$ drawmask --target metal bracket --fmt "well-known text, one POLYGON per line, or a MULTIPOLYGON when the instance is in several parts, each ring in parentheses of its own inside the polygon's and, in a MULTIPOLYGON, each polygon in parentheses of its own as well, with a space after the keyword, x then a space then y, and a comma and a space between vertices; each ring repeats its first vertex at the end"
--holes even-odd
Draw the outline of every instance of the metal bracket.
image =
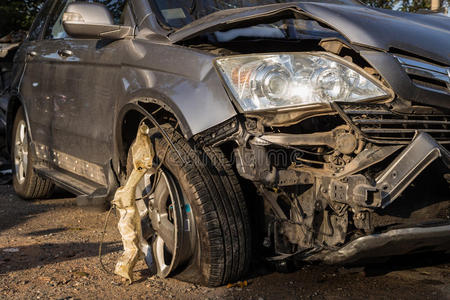
MULTIPOLYGON (((337 202, 346 203, 352 206, 361 207, 374 208, 379 207, 384 208, 397 199, 400 195, 422 171, 438 158, 441 158, 446 166, 450 169, 450 155, 448 151, 440 145, 429 135, 425 133, 420 133, 394 160, 375 180, 374 184, 362 175, 358 174, 339 179, 330 179, 328 194, 331 200, 337 202), (374 196, 369 198, 369 193, 374 196)), ((399 149, 392 146, 389 152, 399 149)))
POLYGON ((434 161, 439 158, 441 158, 446 166, 450 169, 450 153, 443 147, 436 142, 431 136, 426 133, 420 133, 402 152, 388 167, 385 171, 376 178, 376 186, 380 191, 379 196, 383 208, 392 203, 422 171, 434 161))

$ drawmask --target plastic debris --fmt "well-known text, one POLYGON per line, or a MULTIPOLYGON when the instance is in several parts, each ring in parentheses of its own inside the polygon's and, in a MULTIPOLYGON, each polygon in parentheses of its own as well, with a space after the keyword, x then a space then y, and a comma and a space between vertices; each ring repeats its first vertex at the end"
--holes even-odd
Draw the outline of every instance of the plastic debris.
POLYGON ((227 285, 227 289, 228 288, 236 287, 243 288, 248 286, 248 281, 244 280, 246 281, 239 281, 235 283, 230 283, 227 285))

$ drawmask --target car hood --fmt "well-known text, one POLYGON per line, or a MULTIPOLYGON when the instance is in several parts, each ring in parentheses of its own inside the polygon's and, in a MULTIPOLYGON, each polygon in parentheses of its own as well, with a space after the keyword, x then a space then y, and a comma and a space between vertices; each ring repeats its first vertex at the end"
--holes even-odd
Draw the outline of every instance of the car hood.
POLYGON ((169 39, 174 43, 189 39, 203 33, 241 27, 267 21, 271 22, 294 15, 303 15, 326 24, 344 36, 351 44, 387 51, 406 51, 450 66, 450 19, 444 16, 414 14, 382 9, 376 9, 360 5, 348 5, 328 3, 308 2, 296 2, 294 3, 278 4, 244 8, 225 10, 214 13, 197 20, 186 26, 170 34, 169 39))

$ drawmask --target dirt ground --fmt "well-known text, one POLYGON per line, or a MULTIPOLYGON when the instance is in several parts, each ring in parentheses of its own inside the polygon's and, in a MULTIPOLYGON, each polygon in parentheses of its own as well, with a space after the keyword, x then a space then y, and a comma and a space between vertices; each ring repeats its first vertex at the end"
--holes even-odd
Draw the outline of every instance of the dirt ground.
MULTIPOLYGON (((238 286, 233 287, 207 288, 171 279, 161 279, 151 276, 142 261, 136 269, 137 282, 128 285, 115 276, 104 273, 99 266, 98 249, 100 237, 106 214, 80 208, 75 205, 75 200, 62 193, 55 199, 27 202, 20 199, 13 193, 11 186, 0 186, 0 299, 221 299, 348 299, 450 299, 450 260, 449 256, 430 254, 411 257, 396 258, 387 263, 351 269, 347 268, 316 265, 305 265, 295 272, 287 274, 273 272, 263 264, 255 264, 248 278, 248 286, 242 288, 238 286)), ((115 225, 116 220, 114 216, 110 220, 105 239, 105 252, 104 261, 108 268, 112 269, 121 249, 120 237, 115 225)))

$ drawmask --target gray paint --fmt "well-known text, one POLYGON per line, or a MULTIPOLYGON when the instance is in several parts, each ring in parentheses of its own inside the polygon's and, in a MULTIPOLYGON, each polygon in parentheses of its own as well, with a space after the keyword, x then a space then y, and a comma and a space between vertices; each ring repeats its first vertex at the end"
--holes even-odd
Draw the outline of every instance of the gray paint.
POLYGON ((124 57, 120 79, 120 83, 123 95, 119 101, 126 102, 134 98, 147 97, 164 100, 183 121, 186 128, 185 134, 189 137, 220 123, 234 116, 236 112, 226 93, 214 68, 212 61, 214 57, 208 54, 179 46, 168 46, 164 44, 152 43, 147 40, 141 40, 137 40, 124 42, 125 52, 129 54, 124 57))

